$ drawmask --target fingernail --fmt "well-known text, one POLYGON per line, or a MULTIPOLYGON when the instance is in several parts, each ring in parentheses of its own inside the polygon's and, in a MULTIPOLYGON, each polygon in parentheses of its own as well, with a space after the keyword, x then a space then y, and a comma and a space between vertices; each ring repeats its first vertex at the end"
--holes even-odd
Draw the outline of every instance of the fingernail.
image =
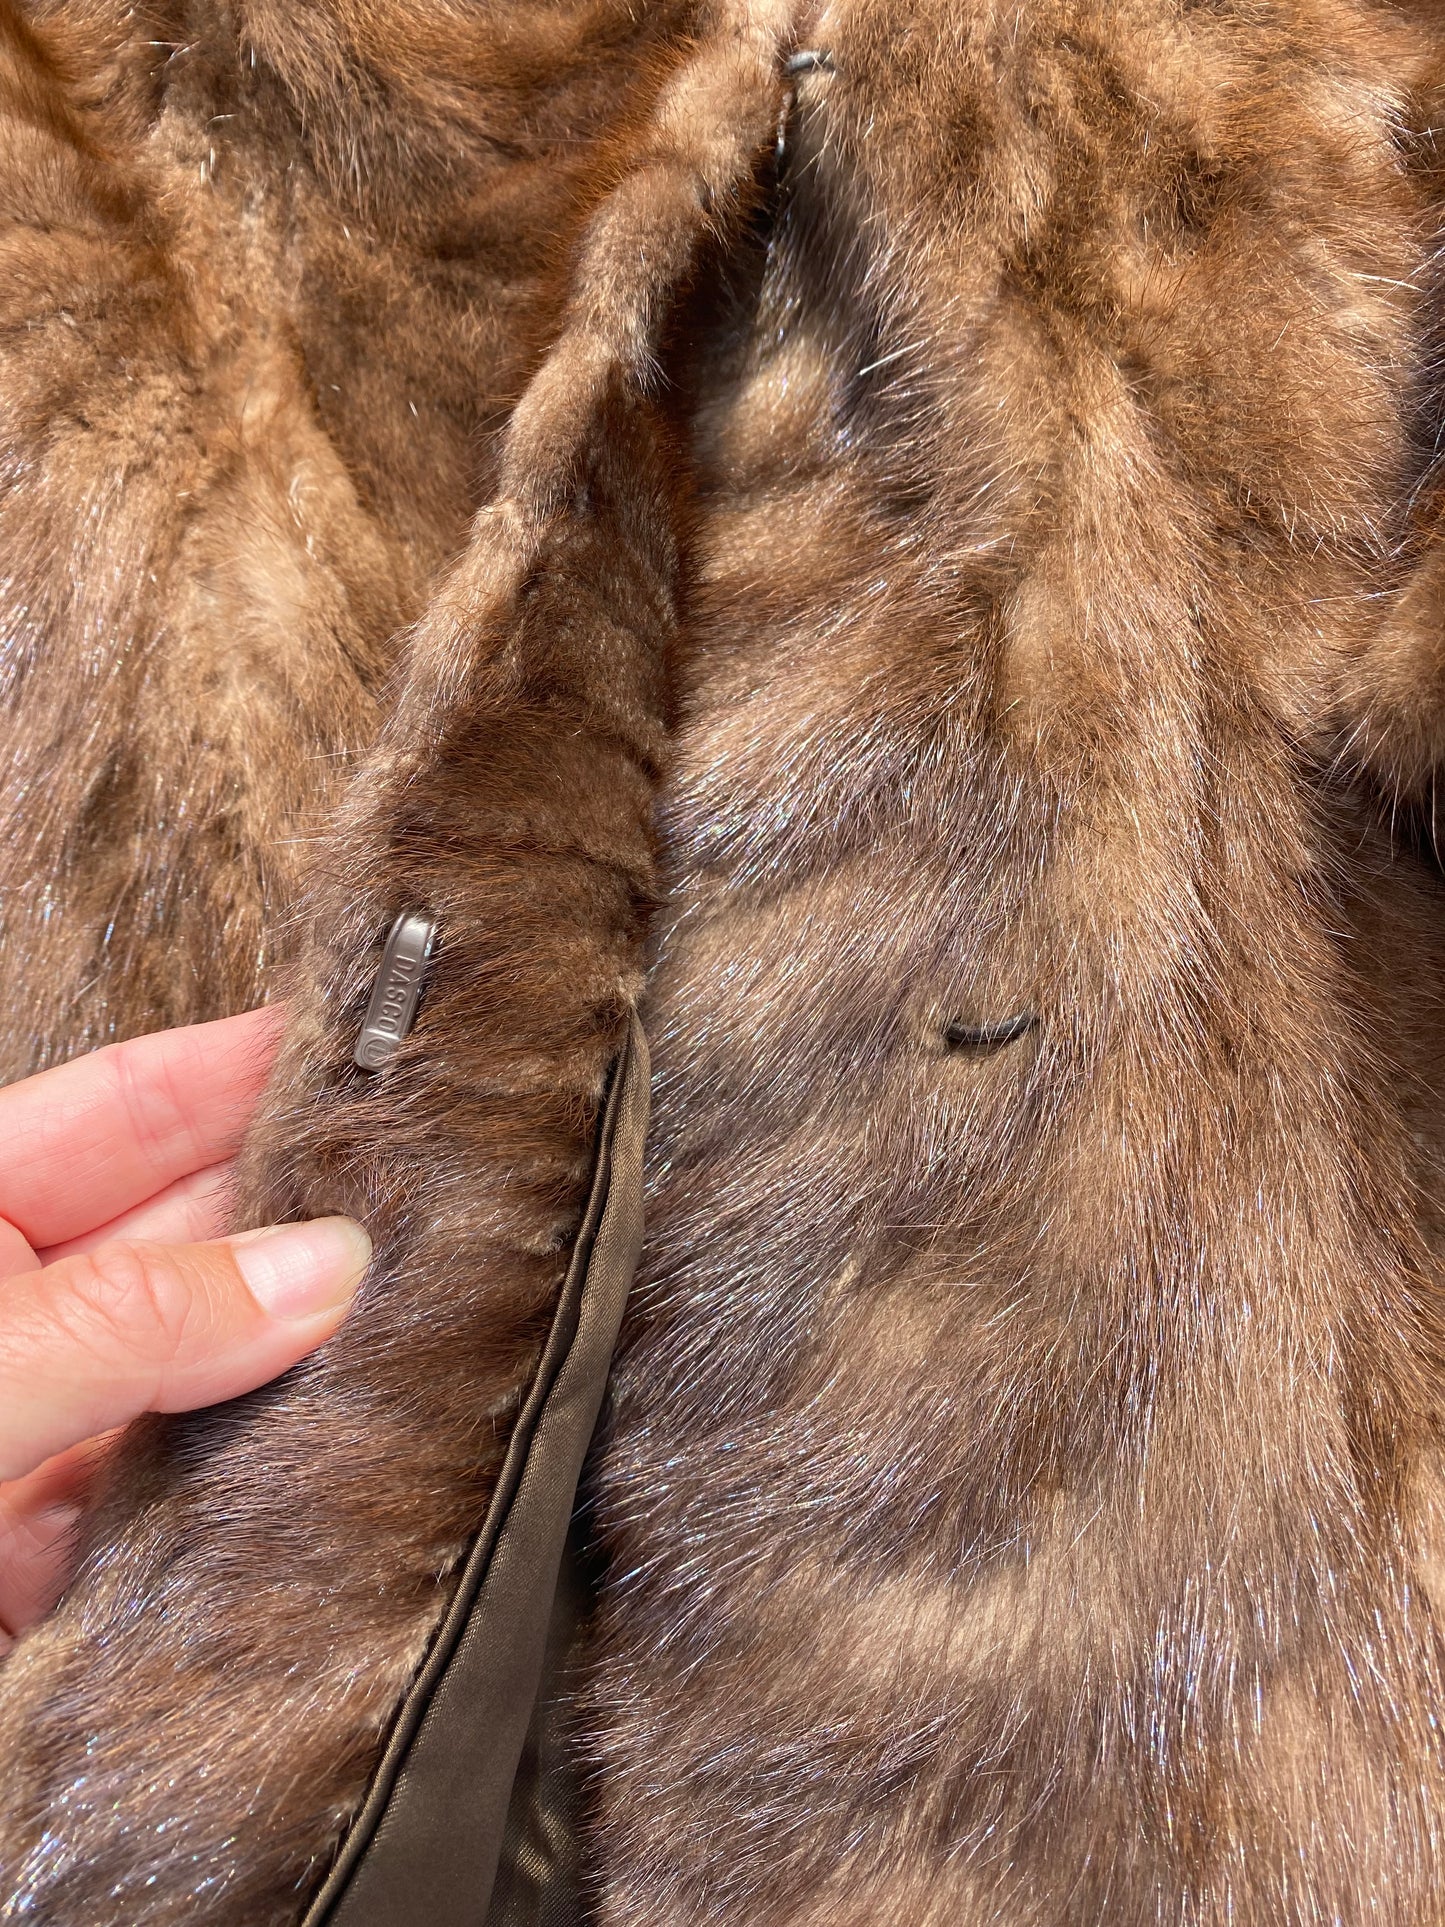
POLYGON ((236 1264, 253 1296, 273 1318, 298 1320, 349 1303, 372 1256, 372 1242, 361 1226, 341 1216, 264 1229, 231 1240, 236 1264))

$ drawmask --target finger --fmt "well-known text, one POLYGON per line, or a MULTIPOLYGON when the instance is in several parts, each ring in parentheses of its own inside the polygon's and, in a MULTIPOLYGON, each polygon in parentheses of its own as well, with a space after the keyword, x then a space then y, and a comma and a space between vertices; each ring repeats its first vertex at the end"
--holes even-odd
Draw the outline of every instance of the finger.
POLYGON ((72 1561, 79 1507, 62 1505, 35 1511, 15 1511, 4 1493, 0 1491, 0 1654, 13 1638, 53 1608, 65 1586, 72 1561))
POLYGON ((12 1280, 0 1298, 0 1481, 22 1477, 56 1452, 150 1411, 178 1411, 239 1395, 277 1375, 322 1342, 339 1325, 371 1254, 367 1234, 349 1220, 332 1217, 204 1244, 179 1246, 114 1242, 12 1280))
POLYGON ((16 1274, 39 1269, 42 1262, 19 1230, 0 1218, 0 1281, 16 1274))
POLYGON ((163 1032, 102 1049, 0 1091, 0 1142, 6 1146, 0 1177, 0 1217, 11 1221, 36 1249, 57 1245, 96 1229, 182 1177, 231 1157, 239 1145, 279 1043, 281 1014, 274 1006, 216 1022, 163 1032))
POLYGON ((18 1514, 34 1514, 58 1507, 78 1505, 85 1497, 97 1473, 104 1465, 124 1432, 121 1428, 78 1443, 52 1456, 27 1475, 0 1485, 0 1494, 12 1511, 18 1514))
MULTIPOLYGON (((176 1181, 151 1199, 97 1229, 40 1252, 37 1262, 47 1265, 97 1248, 100 1244, 117 1239, 163 1243, 197 1243, 217 1238, 223 1229, 228 1210, 234 1162, 230 1160, 176 1181)), ((5 1251, 0 1243, 0 1267, 5 1251)))
POLYGON ((0 1486, 0 1651, 5 1635, 15 1636, 51 1609, 68 1579, 74 1547, 74 1529, 91 1484, 113 1449, 119 1433, 87 1441, 53 1457, 28 1476, 0 1486))

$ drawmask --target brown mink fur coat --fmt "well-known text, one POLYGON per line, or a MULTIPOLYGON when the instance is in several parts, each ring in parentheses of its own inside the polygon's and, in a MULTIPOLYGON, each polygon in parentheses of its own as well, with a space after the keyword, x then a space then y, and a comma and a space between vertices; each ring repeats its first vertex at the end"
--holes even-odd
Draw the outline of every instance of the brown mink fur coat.
MULTIPOLYGON (((576 1783, 570 1920, 622 1927, 1395 1927, 1445 1922, 1445 893, 1433 815, 1445 730, 1445 20, 1437 0, 0 0, 0 1005, 7 1076, 119 1036, 289 997, 289 1035, 243 1163, 235 1209, 246 1223, 344 1209, 369 1224, 378 1254, 353 1318, 319 1357, 233 1407, 136 1428, 87 1522, 71 1591, 0 1669, 0 1921, 22 1927, 293 1927, 316 1911, 459 1584, 561 1299, 613 1070, 636 1008, 653 1049, 645 1240, 574 1527, 583 1604, 562 1675, 559 1751, 576 1783), (441 930, 417 1029, 381 1076, 350 1058, 387 927, 414 907, 441 930)), ((392 1927, 490 1919, 487 1872, 462 1912, 392 1909, 392 1927)))

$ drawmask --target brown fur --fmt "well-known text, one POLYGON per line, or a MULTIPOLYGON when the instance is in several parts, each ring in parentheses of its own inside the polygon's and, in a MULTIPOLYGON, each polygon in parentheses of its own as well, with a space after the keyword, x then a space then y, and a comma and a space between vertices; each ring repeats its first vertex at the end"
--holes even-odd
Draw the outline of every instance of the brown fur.
POLYGON ((134 1442, 65 1606, 7 1665, 0 1711, 0 1884, 9 1917, 51 1923, 294 1922, 356 1800, 484 1499, 565 1263, 602 1079, 662 899, 647 1010, 657 1067, 650 1236, 591 1482, 608 1592, 592 1632, 580 1740, 595 1770, 587 1854, 601 1923, 1426 1923, 1444 1919, 1440 1436, 1445 897, 1428 835, 1441 740, 1436 226, 1445 23, 1352 0, 1177 7, 1171 0, 846 0, 791 27, 826 58, 800 74, 753 239, 731 213, 774 128, 787 9, 507 5, 474 28, 422 0, 146 12, 53 0, 4 17, 3 546, 14 733, 2 854, 11 1063, 250 999, 273 948, 300 947, 292 1038, 254 1145, 239 1207, 250 1217, 347 1207, 378 1235, 377 1271, 342 1338, 276 1389, 134 1442), (380 934, 397 908, 426 901, 446 932, 421 1027, 381 1085, 343 1068, 380 934), (387 719, 290 907, 333 775, 387 719), (669 323, 707 232, 730 240, 669 323), (659 355, 681 383, 665 425, 649 392, 659 355), (1021 1012, 1034 1027, 1002 1046, 968 1039, 1021 1012), (648 817, 665 762, 659 873, 648 817))

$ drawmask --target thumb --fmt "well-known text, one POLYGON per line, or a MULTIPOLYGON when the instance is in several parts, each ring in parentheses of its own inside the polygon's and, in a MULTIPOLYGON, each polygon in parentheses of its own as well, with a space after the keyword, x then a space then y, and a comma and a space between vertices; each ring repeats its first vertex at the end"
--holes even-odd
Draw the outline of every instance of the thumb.
POLYGON ((327 1218, 188 1246, 116 1240, 12 1279, 0 1291, 0 1481, 21 1477, 59 1451, 149 1411, 180 1411, 239 1395, 273 1378, 325 1340, 340 1323, 372 1253, 362 1228, 346 1218, 327 1218))

